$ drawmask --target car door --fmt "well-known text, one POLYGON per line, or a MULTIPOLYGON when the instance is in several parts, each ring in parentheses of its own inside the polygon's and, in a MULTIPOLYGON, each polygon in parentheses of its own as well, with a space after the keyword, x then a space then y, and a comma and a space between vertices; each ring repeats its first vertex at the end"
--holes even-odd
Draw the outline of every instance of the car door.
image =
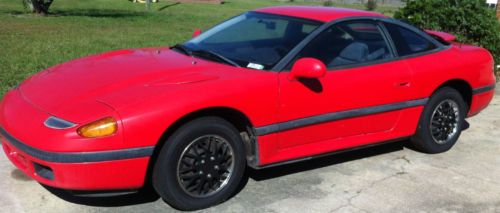
POLYGON ((317 79, 308 79, 290 80, 289 75, 293 62, 283 71, 279 73, 280 100, 279 113, 279 145, 281 150, 308 144, 321 143, 327 143, 329 146, 316 146, 316 150, 310 150, 311 153, 343 148, 350 146, 350 144, 343 144, 341 139, 378 132, 391 131, 397 124, 401 111, 398 106, 411 99, 407 93, 411 85, 411 72, 404 60, 395 60, 393 51, 389 44, 383 29, 379 23, 369 20, 355 20, 337 23, 322 32, 300 51, 294 60, 309 57, 318 59, 325 63, 328 71, 325 77, 317 79))

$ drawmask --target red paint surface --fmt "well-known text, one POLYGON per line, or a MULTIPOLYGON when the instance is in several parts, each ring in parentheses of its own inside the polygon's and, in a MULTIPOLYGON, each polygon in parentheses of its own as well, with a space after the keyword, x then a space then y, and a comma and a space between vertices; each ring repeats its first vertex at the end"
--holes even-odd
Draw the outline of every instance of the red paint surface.
POLYGON ((448 33, 438 31, 426 30, 424 31, 427 32, 429 34, 440 37, 441 38, 445 41, 450 42, 454 41, 456 38, 456 36, 448 33))
POLYGON ((387 17, 379 13, 346 8, 325 7, 317 6, 281 6, 277 7, 273 7, 261 8, 254 11, 276 14, 296 17, 310 19, 325 22, 329 22, 337 19, 349 17, 360 16, 364 16, 387 17))
POLYGON ((77 190, 96 190, 119 189, 136 189, 143 186, 149 158, 140 158, 112 161, 107 161, 95 163, 55 163, 43 161, 30 156, 10 145, 7 141, 3 141, 2 145, 5 153, 11 162, 24 173, 42 184, 58 188, 77 190), (54 180, 49 180, 36 174, 33 163, 37 163, 51 168, 54 173, 54 180))

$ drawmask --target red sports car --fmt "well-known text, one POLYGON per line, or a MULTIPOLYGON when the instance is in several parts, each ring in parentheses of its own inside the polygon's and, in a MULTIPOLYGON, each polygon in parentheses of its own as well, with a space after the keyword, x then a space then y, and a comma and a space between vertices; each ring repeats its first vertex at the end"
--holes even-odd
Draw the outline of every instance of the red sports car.
POLYGON ((482 48, 453 42, 454 36, 443 32, 426 31, 377 13, 341 8, 284 6, 259 9, 234 17, 202 33, 198 31, 191 40, 173 47, 119 50, 91 56, 61 64, 34 75, 7 93, 0 104, 0 131, 4 151, 15 166, 40 183, 58 188, 74 190, 101 190, 138 189, 150 181, 160 196, 176 209, 190 210, 204 208, 224 201, 235 193, 247 166, 257 169, 309 159, 329 153, 393 140, 410 138, 415 147, 426 153, 440 153, 450 149, 467 126, 465 119, 478 113, 488 105, 494 94, 495 78, 493 72, 494 62, 489 52, 482 48))

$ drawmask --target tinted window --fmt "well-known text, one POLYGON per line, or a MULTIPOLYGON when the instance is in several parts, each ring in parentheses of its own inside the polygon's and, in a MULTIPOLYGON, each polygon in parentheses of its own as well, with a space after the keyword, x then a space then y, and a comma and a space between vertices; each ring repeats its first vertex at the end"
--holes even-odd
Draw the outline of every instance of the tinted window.
POLYGON ((437 46, 427 39, 412 31, 403 27, 394 24, 386 23, 386 26, 389 32, 396 47, 397 51, 400 56, 404 56, 427 51, 435 49, 437 46))
POLYGON ((229 59, 241 67, 269 70, 286 55, 293 48, 322 23, 308 20, 284 16, 253 12, 249 12, 231 19, 223 23, 218 25, 202 34, 185 43, 184 46, 193 51, 198 51, 203 50, 215 53, 229 59))
POLYGON ((215 34, 209 37, 202 42, 212 44, 220 43, 239 42, 253 40, 273 39, 280 38, 284 37, 288 22, 289 21, 278 18, 259 18, 255 17, 249 18, 244 18, 242 17, 240 23, 228 26, 225 30, 215 34))
POLYGON ((393 57, 383 36, 381 29, 375 22, 367 21, 350 21, 348 22, 343 22, 335 25, 323 32, 306 46, 296 58, 296 60, 300 58, 309 57, 316 58, 324 62, 328 68, 332 68, 347 65, 357 64, 391 58, 393 57))

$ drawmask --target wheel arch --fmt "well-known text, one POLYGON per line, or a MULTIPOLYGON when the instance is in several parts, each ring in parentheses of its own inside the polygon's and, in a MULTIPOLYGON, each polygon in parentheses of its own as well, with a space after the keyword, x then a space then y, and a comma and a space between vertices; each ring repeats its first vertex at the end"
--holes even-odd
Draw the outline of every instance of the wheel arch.
POLYGON ((219 117, 229 122, 239 131, 245 146, 247 162, 248 163, 255 161, 257 150, 255 129, 254 131, 253 125, 248 116, 236 109, 228 107, 210 107, 208 108, 200 109, 189 113, 181 117, 171 124, 163 133, 156 145, 153 154, 150 159, 147 171, 145 186, 151 186, 151 179, 154 166, 158 156, 165 143, 170 136, 183 125, 197 118, 211 116, 219 117))
POLYGON ((443 83, 437 88, 433 91, 433 93, 439 89, 445 87, 450 87, 456 89, 461 95, 467 105, 468 109, 466 110, 469 110, 472 103, 473 91, 472 87, 471 86, 466 80, 460 79, 453 79, 447 81, 443 83))

